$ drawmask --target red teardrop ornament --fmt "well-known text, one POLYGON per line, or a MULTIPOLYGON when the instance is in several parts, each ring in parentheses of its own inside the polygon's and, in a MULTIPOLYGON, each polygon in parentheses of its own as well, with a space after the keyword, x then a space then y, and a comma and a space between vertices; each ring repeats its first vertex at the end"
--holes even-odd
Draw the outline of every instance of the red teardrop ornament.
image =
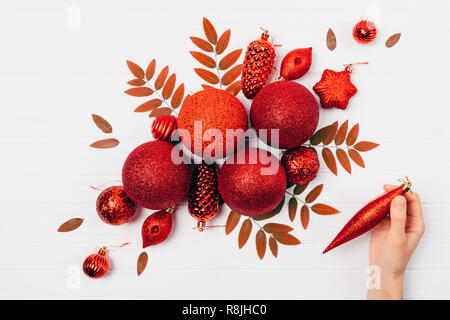
POLYGON ((172 215, 174 208, 172 207, 166 210, 161 210, 156 212, 152 214, 144 221, 141 232, 142 236, 143 244, 143 249, 151 245, 155 245, 163 241, 167 238, 171 231, 172 225, 172 215))

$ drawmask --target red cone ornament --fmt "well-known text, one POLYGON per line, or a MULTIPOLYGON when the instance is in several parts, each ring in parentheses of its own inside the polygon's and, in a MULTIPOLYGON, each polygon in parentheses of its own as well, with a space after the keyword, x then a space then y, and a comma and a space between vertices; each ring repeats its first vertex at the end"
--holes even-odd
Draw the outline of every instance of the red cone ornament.
POLYGON ((143 248, 163 242, 167 238, 171 231, 172 227, 172 215, 174 211, 174 206, 166 210, 161 210, 156 212, 152 214, 144 221, 141 232, 142 236, 143 244, 143 248))
POLYGON ((402 196, 410 190, 412 184, 406 176, 405 180, 402 179, 403 184, 395 189, 370 202, 356 213, 338 234, 323 252, 323 254, 367 232, 376 226, 389 213, 391 201, 397 196, 402 196))
POLYGON ((108 271, 109 265, 108 261, 106 257, 107 247, 103 247, 97 252, 99 253, 89 255, 84 261, 82 267, 83 271, 88 277, 93 278, 100 278, 104 276, 108 271))
POLYGON ((132 218, 135 212, 137 207, 135 203, 126 193, 123 186, 113 186, 106 189, 99 195, 97 199, 96 206, 97 212, 102 221, 112 225, 120 225, 125 223, 132 218))
POLYGON ((307 48, 302 48, 293 50, 288 53, 283 59, 281 65, 280 76, 286 80, 295 80, 300 78, 305 75, 308 71, 311 65, 312 59, 312 48, 311 47, 307 48))

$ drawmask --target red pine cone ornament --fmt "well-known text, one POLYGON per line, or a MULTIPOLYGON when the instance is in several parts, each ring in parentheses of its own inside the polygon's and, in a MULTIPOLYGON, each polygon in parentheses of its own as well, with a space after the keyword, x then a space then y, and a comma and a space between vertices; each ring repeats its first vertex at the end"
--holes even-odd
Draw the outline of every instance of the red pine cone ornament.
POLYGON ((251 42, 248 47, 245 56, 242 74, 242 90, 244 94, 248 99, 252 99, 262 88, 267 82, 273 66, 275 57, 276 56, 273 44, 268 41, 269 36, 268 31, 265 30, 260 39, 251 42))
POLYGON ((84 261, 82 267, 83 271, 88 277, 93 278, 100 278, 104 276, 108 271, 109 265, 108 261, 106 257, 107 247, 103 247, 99 249, 98 253, 89 255, 84 261))
POLYGON ((177 126, 177 120, 174 116, 170 115, 163 115, 165 116, 160 116, 155 119, 152 124, 151 130, 153 138, 157 140, 162 140, 170 142, 174 131, 176 130, 177 126))
POLYGON ((354 27, 353 32, 353 36, 356 41, 361 44, 367 44, 373 42, 377 35, 377 29, 375 25, 372 21, 364 20, 360 20, 354 27))
POLYGON ((289 183, 294 184, 305 184, 315 179, 318 173, 320 166, 319 160, 317 154, 309 148, 301 146, 296 148, 285 151, 283 154, 281 161, 286 171, 287 178, 289 183))
POLYGON ((152 214, 144 221, 141 232, 142 236, 143 244, 143 249, 151 245, 155 245, 166 240, 171 231, 172 227, 172 215, 175 209, 176 208, 172 207, 166 210, 161 210, 156 212, 152 214))
POLYGON ((204 162, 201 164, 197 165, 194 171, 193 181, 191 187, 189 195, 188 208, 191 216, 198 220, 197 229, 202 232, 205 228, 205 222, 211 219, 217 214, 219 205, 218 178, 218 166, 214 163, 209 165, 204 162))
POLYGON ((135 202, 129 197, 122 186, 113 186, 104 190, 98 197, 96 203, 96 209, 98 214, 102 221, 112 225, 120 225, 125 223, 130 220, 133 216, 136 210, 137 206, 135 202))

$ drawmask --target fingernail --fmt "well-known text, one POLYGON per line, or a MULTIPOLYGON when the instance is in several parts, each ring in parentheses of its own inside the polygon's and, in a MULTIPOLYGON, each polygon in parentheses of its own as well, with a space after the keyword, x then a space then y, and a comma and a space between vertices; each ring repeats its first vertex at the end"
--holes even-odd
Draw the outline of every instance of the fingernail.
POLYGON ((402 196, 398 196, 393 199, 393 206, 394 208, 403 209, 406 207, 406 199, 402 196))

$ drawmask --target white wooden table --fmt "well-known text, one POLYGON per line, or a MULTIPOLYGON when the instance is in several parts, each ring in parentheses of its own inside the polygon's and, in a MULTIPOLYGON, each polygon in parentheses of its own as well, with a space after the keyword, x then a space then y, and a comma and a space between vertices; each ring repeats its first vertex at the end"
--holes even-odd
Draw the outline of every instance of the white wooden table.
MULTIPOLYGON (((381 191, 382 183, 393 183, 401 176, 408 175, 422 199, 427 230, 408 267, 405 283, 405 297, 412 299, 450 298, 447 287, 450 282, 450 205, 448 193, 449 167, 449 126, 448 1, 375 1, 381 11, 382 22, 378 39, 371 45, 363 47, 352 40, 352 27, 370 3, 356 0, 341 2, 331 1, 127 1, 120 4, 109 1, 3 1, 0 12, 0 143, 1 149, 0 222, 0 298, 97 298, 154 299, 158 298, 241 299, 363 299, 366 293, 368 234, 324 256, 321 251, 356 210, 381 191), (195 49, 187 36, 202 36, 202 16, 208 17, 220 33, 231 27, 230 49, 244 47, 260 35, 260 26, 268 28, 281 48, 277 49, 280 57, 293 48, 313 46, 313 62, 310 72, 299 82, 311 89, 325 68, 340 70, 343 63, 368 60, 371 64, 355 68, 351 78, 359 90, 346 111, 321 109, 320 128, 336 120, 360 123, 360 137, 380 143, 380 147, 364 155, 366 169, 355 167, 351 177, 341 169, 337 178, 323 166, 316 181, 325 184, 320 200, 340 209, 342 213, 334 216, 313 216, 306 231, 297 226, 295 234, 303 241, 299 247, 280 247, 278 260, 268 254, 262 262, 257 258, 253 239, 240 251, 237 247, 237 231, 226 237, 220 228, 199 234, 190 228, 196 223, 189 215, 185 204, 178 210, 172 235, 165 243, 147 249, 150 259, 148 268, 139 279, 136 275, 136 258, 141 251, 140 228, 149 211, 142 211, 134 222, 118 227, 109 226, 100 221, 95 211, 96 193, 89 186, 120 178, 122 165, 128 153, 136 146, 150 139, 150 121, 145 115, 132 112, 141 100, 124 95, 130 75, 125 63, 126 58, 144 66, 154 57, 159 68, 168 64, 191 92, 199 91, 201 82, 192 70, 197 65, 187 51, 195 49), (81 262, 97 245, 118 244, 126 241, 133 244, 110 253, 111 273, 101 280, 91 280, 80 273, 81 262), (92 142, 106 137, 92 124, 91 113, 97 113, 109 120, 121 145, 112 150, 97 150, 87 147, 92 142), (55 232, 61 223, 72 217, 82 217, 86 220, 79 230, 65 234, 55 232), (330 26, 337 35, 337 49, 331 53, 325 46, 325 35, 330 26), (385 38, 396 32, 403 32, 399 44, 390 50, 384 47, 385 38), (75 14, 80 11, 79 25, 75 14)), ((228 209, 224 209, 214 222, 224 224, 228 209)), ((281 221, 289 223, 285 207, 281 221)), ((240 99, 250 106, 241 93, 240 99)))

